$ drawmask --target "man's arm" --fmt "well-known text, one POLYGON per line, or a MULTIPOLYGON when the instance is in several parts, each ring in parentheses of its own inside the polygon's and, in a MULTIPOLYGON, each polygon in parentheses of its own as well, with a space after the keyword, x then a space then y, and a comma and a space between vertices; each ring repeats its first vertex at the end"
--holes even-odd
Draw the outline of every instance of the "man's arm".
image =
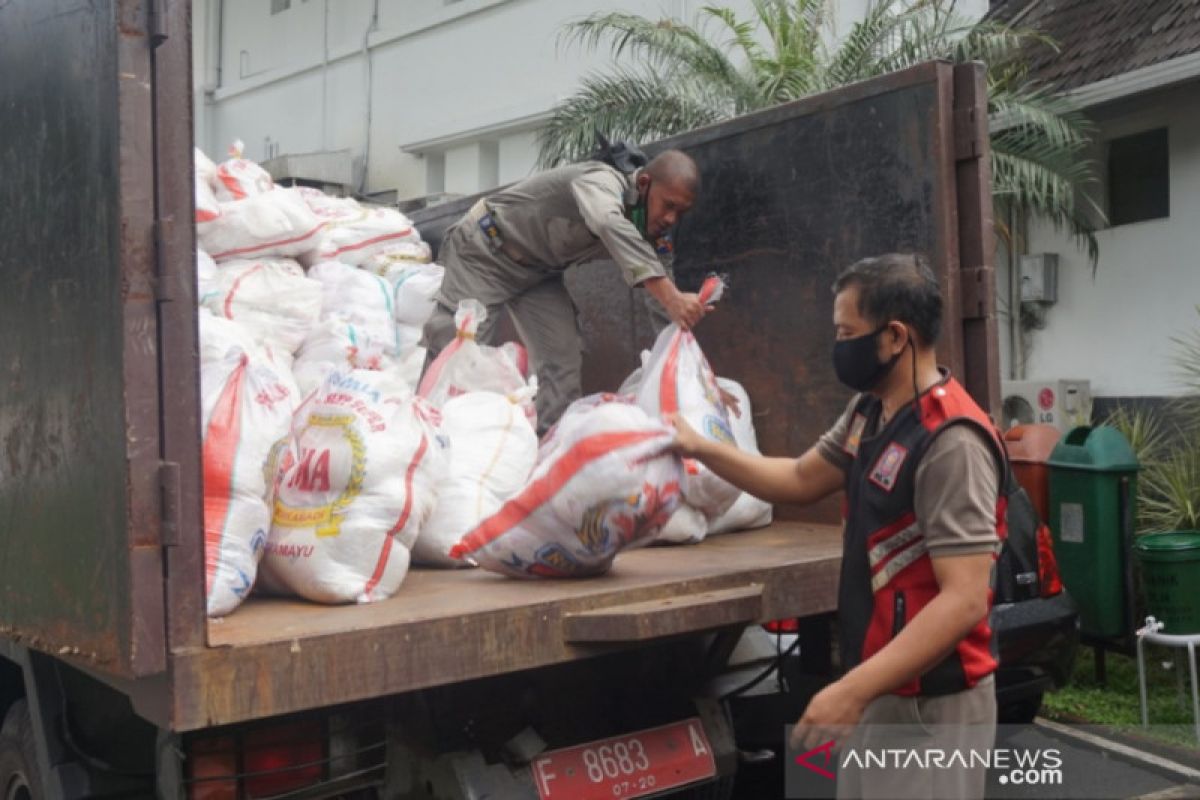
POLYGON ((800 749, 816 746, 834 731, 841 731, 856 724, 869 702, 916 679, 943 660, 988 612, 988 591, 993 559, 991 553, 933 558, 933 568, 939 587, 939 593, 881 650, 813 697, 792 734, 792 747, 800 749))
POLYGON ((681 454, 701 461, 716 474, 746 492, 770 503, 811 504, 841 489, 844 481, 844 472, 820 454, 817 447, 811 448, 798 458, 767 457, 742 451, 732 445, 712 440, 700 435, 679 417, 672 420, 677 430, 676 448, 681 454))
POLYGON ((679 292, 654 248, 625 215, 623 185, 616 175, 602 167, 583 174, 572 183, 572 192, 585 225, 600 241, 621 270, 623 278, 630 287, 642 287, 653 296, 671 320, 688 330, 700 320, 705 310, 696 294, 679 292))
POLYGON ((604 168, 596 168, 585 173, 572 182, 571 189, 583 221, 592 234, 598 237, 611 257, 618 265, 627 284, 632 287, 651 279, 668 281, 665 270, 652 246, 625 215, 623 195, 625 187, 616 175, 604 168))

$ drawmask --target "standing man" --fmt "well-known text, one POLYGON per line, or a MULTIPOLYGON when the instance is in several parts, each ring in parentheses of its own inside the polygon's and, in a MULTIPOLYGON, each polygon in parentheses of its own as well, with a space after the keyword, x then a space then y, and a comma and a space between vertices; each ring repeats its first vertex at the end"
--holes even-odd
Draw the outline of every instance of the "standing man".
MULTIPOLYGON (((841 273, 834 286, 834 369, 840 381, 858 393, 835 425, 798 459, 755 456, 700 436, 677 418, 678 448, 746 491, 772 502, 810 504, 843 489, 847 500, 838 615, 843 676, 814 696, 792 734, 792 746, 804 751, 834 739, 845 744, 845 730, 859 724, 854 743, 875 748, 887 742, 887 725, 953 726, 952 747, 981 750, 992 746, 996 716, 993 673, 997 665, 989 622, 992 566, 1005 532, 1002 481, 1007 474, 1002 445, 988 416, 936 361, 935 347, 941 323, 942 301, 935 278, 922 256, 892 254, 857 262, 841 273)), ((846 770, 839 776, 838 797, 984 797, 985 769, 963 767, 938 770, 846 770)))
POLYGON ((460 301, 472 297, 489 309, 488 318, 477 334, 484 343, 491 339, 500 309, 507 308, 528 351, 538 378, 537 410, 540 430, 547 430, 581 393, 582 344, 573 303, 563 283, 563 273, 568 266, 606 259, 615 260, 628 286, 644 288, 670 320, 687 329, 695 325, 706 311, 697 294, 679 292, 669 272, 672 255, 671 229, 692 206, 699 191, 700 176, 693 160, 679 150, 667 150, 630 175, 597 160, 560 167, 528 178, 477 202, 446 234, 438 257, 446 272, 434 314, 424 329, 424 342, 433 356, 455 338, 454 313, 460 301))

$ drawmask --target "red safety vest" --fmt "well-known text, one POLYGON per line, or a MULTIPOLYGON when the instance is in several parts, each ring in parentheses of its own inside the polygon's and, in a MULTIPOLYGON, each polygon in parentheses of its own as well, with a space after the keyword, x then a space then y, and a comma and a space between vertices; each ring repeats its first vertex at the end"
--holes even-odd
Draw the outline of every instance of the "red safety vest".
MULTIPOLYGON (((1007 465, 1001 439, 990 419, 959 384, 947 374, 943 380, 897 413, 884 428, 868 438, 863 432, 875 429, 882 409, 879 399, 867 393, 855 404, 844 448, 853 460, 846 477, 844 548, 839 591, 839 631, 843 666, 847 670, 881 650, 939 592, 922 527, 915 513, 915 477, 920 461, 935 437, 949 426, 961 424, 977 427, 992 444, 1001 476, 995 517, 996 531, 1002 543, 1006 535, 1007 465)), ((941 695, 968 689, 995 670, 997 663, 989 620, 985 616, 967 634, 948 657, 923 675, 894 691, 900 695, 941 695)), ((993 596, 989 587, 989 610, 993 596)))

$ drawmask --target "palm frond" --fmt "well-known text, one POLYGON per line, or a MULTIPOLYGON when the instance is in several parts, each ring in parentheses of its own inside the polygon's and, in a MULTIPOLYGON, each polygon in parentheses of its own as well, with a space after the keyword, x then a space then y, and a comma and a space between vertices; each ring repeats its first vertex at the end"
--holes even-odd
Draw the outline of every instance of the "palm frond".
POLYGON ((593 75, 586 77, 580 90, 555 108, 546 126, 539 134, 539 166, 546 168, 582 158, 594 149, 596 129, 609 137, 645 141, 661 138, 718 121, 732 115, 732 101, 699 82, 673 80, 665 76, 619 70, 609 75, 593 75))
POLYGON ((992 149, 992 187, 993 201, 1002 211, 1012 207, 1043 217, 1057 230, 1067 232, 1079 246, 1085 250, 1094 268, 1098 261, 1099 249, 1093 221, 1076 206, 1076 186, 1089 170, 1088 165, 1081 163, 1066 163, 1051 165, 1025 155, 992 149))

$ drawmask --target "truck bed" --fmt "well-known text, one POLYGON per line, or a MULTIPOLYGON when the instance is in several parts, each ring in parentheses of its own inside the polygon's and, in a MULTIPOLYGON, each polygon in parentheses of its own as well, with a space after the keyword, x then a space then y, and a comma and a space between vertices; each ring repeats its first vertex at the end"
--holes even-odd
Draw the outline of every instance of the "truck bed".
POLYGON ((761 530, 717 536, 698 545, 648 548, 619 555, 610 574, 593 579, 522 581, 477 570, 413 570, 395 597, 373 605, 326 607, 292 600, 253 598, 229 617, 208 623, 208 647, 178 651, 171 658, 175 728, 184 730, 348 702, 584 658, 661 637, 664 631, 679 634, 834 610, 841 542, 839 527, 782 521, 761 530))

